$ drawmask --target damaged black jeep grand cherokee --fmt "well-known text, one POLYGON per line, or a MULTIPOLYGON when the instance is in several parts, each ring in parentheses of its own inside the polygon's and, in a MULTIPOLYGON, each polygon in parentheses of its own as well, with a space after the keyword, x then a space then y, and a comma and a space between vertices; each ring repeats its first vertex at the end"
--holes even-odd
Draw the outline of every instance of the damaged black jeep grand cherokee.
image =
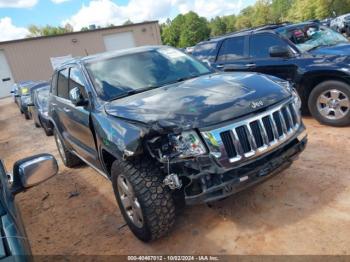
POLYGON ((65 165, 71 168, 83 161, 111 180, 120 210, 133 233, 141 240, 148 241, 161 237, 169 231, 175 220, 175 207, 178 203, 197 204, 221 199, 268 178, 289 166, 303 150, 307 142, 306 132, 300 116, 300 100, 295 91, 284 81, 277 78, 255 73, 217 73, 198 61, 173 48, 161 46, 130 49, 73 60, 61 66, 54 73, 49 101, 49 114, 59 152, 65 165))

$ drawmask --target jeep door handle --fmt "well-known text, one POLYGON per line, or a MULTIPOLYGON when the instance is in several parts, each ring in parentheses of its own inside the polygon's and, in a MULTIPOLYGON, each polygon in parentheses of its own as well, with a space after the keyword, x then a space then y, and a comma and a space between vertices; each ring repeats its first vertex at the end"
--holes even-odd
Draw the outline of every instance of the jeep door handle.
POLYGON ((253 63, 249 63, 245 65, 245 67, 250 68, 255 68, 256 66, 257 65, 253 63))
POLYGON ((72 111, 68 108, 66 107, 63 108, 64 112, 68 113, 72 111))

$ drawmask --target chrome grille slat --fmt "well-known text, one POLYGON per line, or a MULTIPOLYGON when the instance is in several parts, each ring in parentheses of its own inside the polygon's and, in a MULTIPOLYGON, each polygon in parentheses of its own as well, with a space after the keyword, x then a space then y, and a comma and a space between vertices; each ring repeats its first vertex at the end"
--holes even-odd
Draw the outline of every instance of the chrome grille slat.
POLYGON ((297 131, 301 123, 300 114, 291 100, 276 107, 250 118, 214 130, 202 132, 204 138, 210 150, 216 158, 220 161, 231 164, 239 162, 258 156, 271 150, 288 139, 290 137, 297 131), (206 137, 214 137, 217 139, 223 139, 224 141, 220 140, 216 141, 215 145, 211 145, 212 141, 206 137), (229 131, 230 136, 227 135, 229 131))
POLYGON ((265 128, 264 124, 262 120, 262 118, 258 120, 258 123, 260 127, 260 130, 262 130, 262 136, 264 145, 268 145, 269 144, 269 140, 266 129, 265 128))

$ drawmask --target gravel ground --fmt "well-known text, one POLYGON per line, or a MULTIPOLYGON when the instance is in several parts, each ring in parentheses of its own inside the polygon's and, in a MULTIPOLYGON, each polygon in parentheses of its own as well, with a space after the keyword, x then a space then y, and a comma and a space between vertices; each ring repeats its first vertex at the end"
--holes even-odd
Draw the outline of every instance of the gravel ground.
POLYGON ((0 100, 0 155, 9 171, 16 160, 38 153, 48 152, 56 156, 59 162, 60 172, 56 177, 24 193, 18 194, 17 199, 31 244, 33 253, 45 255, 116 254, 286 254, 350 254, 350 128, 333 128, 321 125, 311 118, 304 119, 309 133, 309 145, 300 158, 288 170, 264 183, 219 202, 213 203, 210 208, 206 205, 187 207, 179 218, 173 230, 167 237, 149 244, 145 244, 137 240, 125 225, 116 203, 110 182, 100 176, 92 169, 88 167, 69 169, 64 167, 59 157, 53 137, 46 137, 42 129, 34 127, 33 121, 26 121, 10 98, 0 100))

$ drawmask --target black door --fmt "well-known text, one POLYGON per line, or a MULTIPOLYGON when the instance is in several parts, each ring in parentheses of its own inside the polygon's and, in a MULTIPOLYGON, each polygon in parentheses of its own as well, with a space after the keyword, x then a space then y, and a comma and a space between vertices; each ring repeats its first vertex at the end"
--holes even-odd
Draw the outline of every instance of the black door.
POLYGON ((296 53, 291 47, 289 47, 288 43, 274 34, 268 33, 258 33, 250 36, 249 47, 249 55, 251 59, 250 62, 253 71, 273 75, 292 82, 295 78, 298 68, 295 57, 296 53), (284 46, 290 50, 290 57, 271 57, 269 53, 269 48, 273 46, 284 46))
POLYGON ((248 56, 248 36, 238 36, 236 37, 228 38, 223 41, 220 47, 216 61, 213 65, 216 69, 227 71, 247 71, 251 70, 252 65, 250 64, 250 60, 248 56))

